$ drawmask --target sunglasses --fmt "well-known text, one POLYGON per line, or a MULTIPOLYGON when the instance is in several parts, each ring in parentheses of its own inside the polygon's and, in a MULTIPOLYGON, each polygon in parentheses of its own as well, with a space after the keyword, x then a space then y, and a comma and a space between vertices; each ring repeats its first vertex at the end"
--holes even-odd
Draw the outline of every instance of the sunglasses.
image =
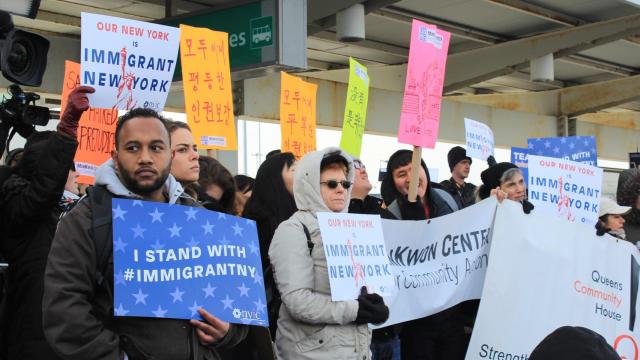
POLYGON ((355 169, 365 169, 365 165, 359 160, 354 160, 353 163, 355 169))
POLYGON ((349 188, 352 184, 353 183, 347 180, 338 181, 336 180, 327 180, 329 181, 321 182, 320 183, 320 184, 324 184, 328 186, 330 190, 331 189, 335 189, 340 184, 345 189, 349 189, 349 188))

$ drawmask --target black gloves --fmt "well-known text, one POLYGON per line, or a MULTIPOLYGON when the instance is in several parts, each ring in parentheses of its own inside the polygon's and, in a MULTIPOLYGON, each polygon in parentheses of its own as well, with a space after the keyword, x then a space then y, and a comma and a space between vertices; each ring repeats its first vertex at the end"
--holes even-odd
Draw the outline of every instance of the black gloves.
POLYGON ((377 294, 368 294, 366 287, 362 286, 360 295, 357 300, 359 304, 357 315, 355 322, 359 324, 368 324, 366 323, 379 324, 385 322, 389 316, 389 310, 381 296, 377 294))
POLYGON ((534 208, 534 205, 530 202, 526 200, 523 200, 522 203, 523 210, 525 214, 529 214, 534 208))
POLYGON ((415 202, 409 202, 406 195, 402 197, 398 197, 397 200, 401 215, 403 220, 426 220, 426 215, 424 207, 423 202, 418 195, 415 202))

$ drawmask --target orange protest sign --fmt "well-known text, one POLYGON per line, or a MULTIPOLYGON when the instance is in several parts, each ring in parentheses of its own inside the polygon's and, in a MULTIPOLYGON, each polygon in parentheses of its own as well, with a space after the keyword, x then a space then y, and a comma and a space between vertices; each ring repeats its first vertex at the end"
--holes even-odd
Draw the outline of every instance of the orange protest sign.
POLYGON ((292 152, 298 158, 302 157, 305 153, 316 150, 316 101, 317 85, 312 83, 308 83, 297 77, 292 76, 282 72, 281 77, 280 120, 282 138, 281 145, 282 152, 292 152))
POLYGON ((207 29, 187 26, 181 24, 180 51, 182 67, 185 107, 187 118, 196 142, 201 149, 208 149, 237 150, 237 137, 234 118, 228 47, 228 34, 207 29))
MULTIPOLYGON (((114 148, 115 144, 115 131, 118 114, 118 109, 91 108, 84 112, 79 122, 77 135, 78 147, 74 159, 75 165, 79 175, 77 182, 84 184, 93 184, 96 168, 102 164, 110 158, 111 152, 114 148)), ((80 75, 80 64, 72 61, 65 61, 65 72, 62 91, 61 114, 63 114, 67 104, 67 99, 70 92, 80 84, 79 73, 80 75)))

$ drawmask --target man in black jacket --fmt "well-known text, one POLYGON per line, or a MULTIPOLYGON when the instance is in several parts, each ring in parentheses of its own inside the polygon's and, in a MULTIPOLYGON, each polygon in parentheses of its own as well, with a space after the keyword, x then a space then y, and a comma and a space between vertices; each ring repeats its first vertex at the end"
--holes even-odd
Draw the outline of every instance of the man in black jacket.
POLYGON ((68 104, 55 132, 36 132, 27 139, 24 154, 17 166, 12 169, 0 187, 0 227, 4 236, 0 244, 0 251, 9 263, 7 301, 3 323, 3 338, 0 344, 8 347, 8 359, 58 359, 46 341, 42 329, 42 312, 43 280, 47 258, 60 213, 63 209, 59 206, 73 161, 77 145, 76 136, 78 124, 81 115, 89 106, 87 94, 94 91, 91 87, 80 87, 70 93, 68 104))
POLYGON ((444 180, 439 184, 453 196, 460 209, 473 205, 475 202, 475 198, 476 186, 470 183, 466 183, 465 180, 469 175, 472 159, 466 155, 466 150, 460 146, 456 146, 451 149, 448 154, 448 162, 452 176, 449 180, 444 180))

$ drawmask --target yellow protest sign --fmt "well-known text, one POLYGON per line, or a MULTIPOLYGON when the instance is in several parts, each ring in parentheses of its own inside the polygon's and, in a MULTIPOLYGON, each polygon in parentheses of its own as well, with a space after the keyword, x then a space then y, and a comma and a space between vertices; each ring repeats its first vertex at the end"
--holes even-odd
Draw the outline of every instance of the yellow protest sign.
POLYGON ((312 83, 308 83, 297 77, 292 76, 282 72, 281 77, 280 120, 281 132, 282 136, 281 149, 284 152, 292 152, 298 158, 302 157, 305 153, 316 150, 316 101, 317 85, 312 83))
POLYGON ((366 67, 365 67, 352 58, 350 58, 350 71, 343 125, 340 146, 343 150, 356 157, 360 156, 363 134, 364 134, 369 88, 369 79, 366 67))
POLYGON ((237 150, 237 136, 234 119, 227 33, 214 31, 204 28, 192 27, 180 24, 180 49, 186 114, 196 142, 200 148, 209 149, 237 150))

